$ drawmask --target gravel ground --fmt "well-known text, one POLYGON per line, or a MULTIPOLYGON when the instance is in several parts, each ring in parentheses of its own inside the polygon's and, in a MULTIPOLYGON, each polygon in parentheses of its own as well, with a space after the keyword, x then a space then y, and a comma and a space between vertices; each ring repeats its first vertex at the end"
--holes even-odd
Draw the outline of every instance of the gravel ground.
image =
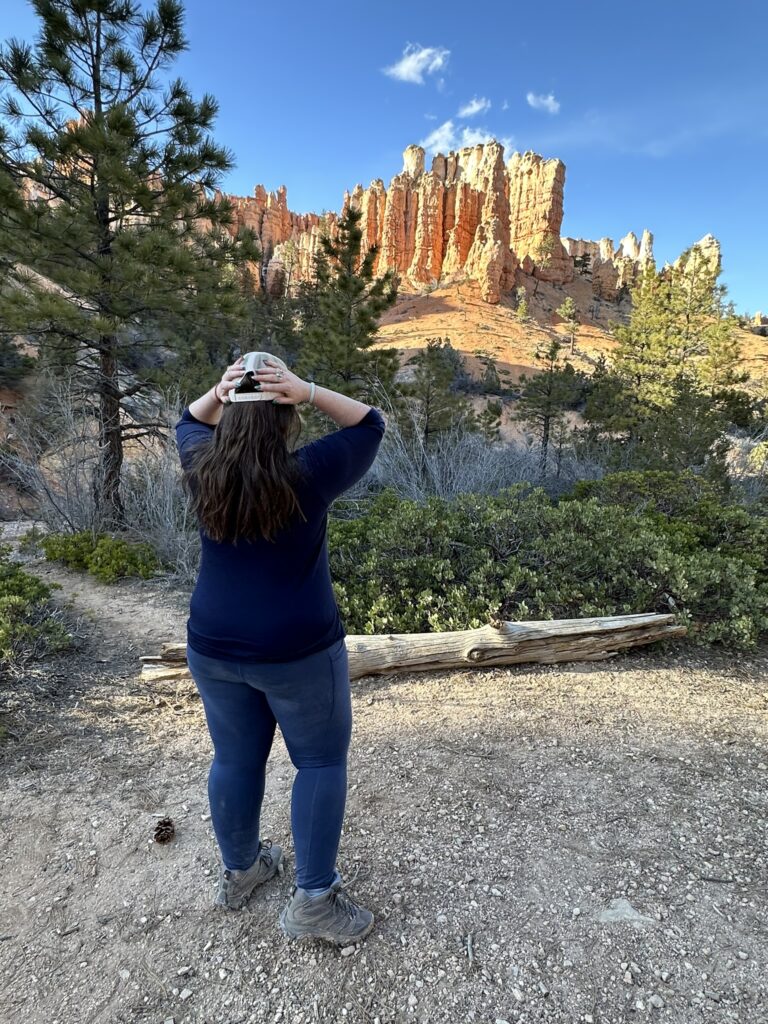
POLYGON ((204 793, 211 748, 193 683, 147 684, 138 679, 138 654, 155 652, 162 640, 183 639, 187 595, 136 581, 107 588, 82 575, 33 561, 32 571, 59 583, 80 637, 76 651, 38 663, 0 686, 1 852, 5 883, 0 901, 0 1020, 27 1024, 339 1022, 587 1022, 768 1022, 768 651, 746 658, 673 646, 633 653, 608 662, 367 678, 353 684, 355 718, 348 809, 339 863, 351 894, 374 911, 378 924, 365 944, 341 950, 318 942, 287 943, 276 924, 293 877, 288 804, 293 771, 278 735, 268 774, 262 833, 287 847, 287 871, 258 891, 241 914, 212 909, 217 857, 204 793), (154 825, 164 815, 174 818, 177 838, 165 847, 152 842, 154 825))

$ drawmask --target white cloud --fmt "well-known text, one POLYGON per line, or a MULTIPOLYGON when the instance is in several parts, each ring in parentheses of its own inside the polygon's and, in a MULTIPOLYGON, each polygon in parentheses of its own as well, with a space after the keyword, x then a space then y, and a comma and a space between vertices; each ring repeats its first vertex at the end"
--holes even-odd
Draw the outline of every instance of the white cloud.
POLYGON ((509 104, 507 99, 506 98, 503 102, 501 107, 502 111, 507 111, 505 110, 509 109, 509 104))
POLYGON ((394 64, 382 69, 385 74, 400 81, 418 84, 424 84, 424 76, 433 74, 444 69, 447 64, 450 54, 449 50, 438 47, 423 47, 418 44, 407 43, 401 59, 394 64))
POLYGON ((484 97, 480 98, 474 97, 470 101, 462 106, 457 113, 457 117, 465 118, 473 116, 479 113, 485 112, 489 110, 491 106, 491 101, 484 97))
POLYGON ((424 139, 419 143, 427 152, 433 155, 437 153, 447 154, 449 151, 488 142, 495 139, 505 147, 505 155, 509 155, 514 147, 513 137, 507 136, 500 138, 484 128, 464 126, 459 132, 451 119, 436 128, 424 139))
POLYGON ((470 128, 465 126, 462 130, 459 143, 462 147, 475 145, 492 141, 497 141, 501 143, 504 148, 505 153, 505 157, 509 157, 514 149, 514 140, 512 136, 504 136, 500 137, 484 128, 470 128))
POLYGON ((460 138, 460 142, 461 146, 473 146, 479 143, 483 143, 491 140, 494 136, 484 128, 467 127, 465 126, 462 130, 460 138))
POLYGON ((424 139, 419 144, 428 152, 433 154, 439 152, 446 153, 452 149, 456 149, 456 137, 455 128, 452 120, 448 120, 436 128, 424 139))
POLYGON ((437 120, 437 115, 436 115, 429 113, 425 113, 424 115, 425 119, 430 120, 430 121, 437 120))
POLYGON ((529 92, 526 95, 527 102, 533 109, 540 110, 544 110, 550 114, 557 114, 560 109, 560 104, 551 93, 546 96, 529 92))

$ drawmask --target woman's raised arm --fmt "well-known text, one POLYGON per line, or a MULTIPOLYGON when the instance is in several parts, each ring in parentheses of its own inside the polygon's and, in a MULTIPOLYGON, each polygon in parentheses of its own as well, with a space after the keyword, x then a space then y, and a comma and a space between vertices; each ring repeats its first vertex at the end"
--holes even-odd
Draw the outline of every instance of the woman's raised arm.
POLYGON ((227 368, 219 381, 203 395, 189 404, 189 411, 193 417, 203 423, 213 426, 217 425, 221 417, 222 407, 228 393, 234 386, 237 379, 243 375, 244 359, 240 356, 232 365, 227 368))
POLYGON ((320 410, 342 427, 357 425, 371 409, 369 405, 324 387, 306 382, 289 370, 285 370, 267 360, 268 365, 256 370, 256 376, 261 385, 261 390, 275 392, 274 404, 298 404, 311 401, 320 410))

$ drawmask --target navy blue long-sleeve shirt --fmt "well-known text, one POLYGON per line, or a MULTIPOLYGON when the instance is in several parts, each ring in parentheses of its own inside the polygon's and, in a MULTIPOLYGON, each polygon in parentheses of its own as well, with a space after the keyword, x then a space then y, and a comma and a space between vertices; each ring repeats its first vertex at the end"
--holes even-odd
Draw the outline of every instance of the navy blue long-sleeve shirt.
MULTIPOLYGON (((201 654, 232 661, 280 662, 301 658, 324 648, 346 635, 332 588, 327 552, 327 512, 331 502, 360 479, 374 462, 386 425, 381 412, 372 407, 358 424, 341 429, 300 447, 293 453, 306 471, 295 491, 306 521, 297 516, 269 542, 261 538, 251 541, 241 540, 236 544, 214 542, 201 526, 201 561, 187 623, 187 639, 191 648, 201 654)), ((195 418, 186 407, 175 427, 181 465, 186 470, 190 451, 199 444, 210 443, 216 428, 195 418)))

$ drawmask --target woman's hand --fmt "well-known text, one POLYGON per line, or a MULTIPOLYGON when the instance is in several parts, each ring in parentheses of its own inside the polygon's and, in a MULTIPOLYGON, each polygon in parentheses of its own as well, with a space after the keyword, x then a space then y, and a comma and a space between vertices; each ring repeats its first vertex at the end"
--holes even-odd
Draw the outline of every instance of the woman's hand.
POLYGON ((244 360, 242 356, 226 369, 221 379, 214 387, 215 394, 218 400, 225 404, 229 402, 229 393, 235 386, 237 382, 242 376, 244 368, 244 360))
POLYGON ((255 371, 256 379, 260 385, 262 391, 275 393, 274 404, 289 404, 296 405, 308 400, 311 392, 310 384, 290 371, 281 367, 270 360, 266 360, 266 365, 255 371))

